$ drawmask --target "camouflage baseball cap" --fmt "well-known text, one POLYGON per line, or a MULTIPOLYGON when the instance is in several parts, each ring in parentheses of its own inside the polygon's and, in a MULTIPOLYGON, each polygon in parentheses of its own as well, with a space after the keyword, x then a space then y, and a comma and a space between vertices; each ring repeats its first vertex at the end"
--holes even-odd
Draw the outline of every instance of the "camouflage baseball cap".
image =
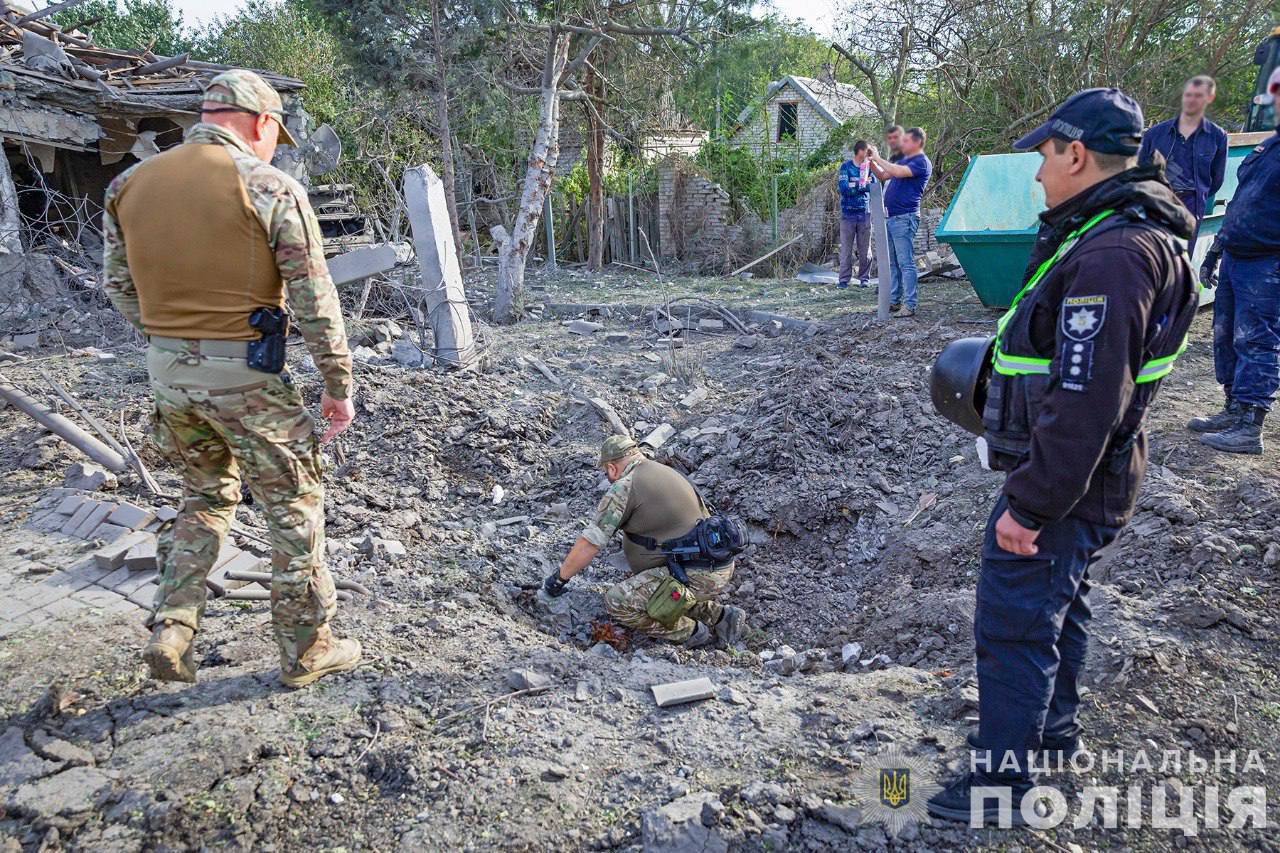
POLYGON ((631 437, 620 435, 611 435, 602 443, 598 464, 601 467, 630 455, 639 447, 631 437))
POLYGON ((286 126, 281 97, 262 77, 255 72, 243 69, 233 69, 219 74, 209 81, 204 96, 204 101, 226 104, 252 114, 268 114, 275 118, 280 128, 279 141, 297 147, 297 143, 286 126), (219 87, 224 91, 212 91, 219 87))

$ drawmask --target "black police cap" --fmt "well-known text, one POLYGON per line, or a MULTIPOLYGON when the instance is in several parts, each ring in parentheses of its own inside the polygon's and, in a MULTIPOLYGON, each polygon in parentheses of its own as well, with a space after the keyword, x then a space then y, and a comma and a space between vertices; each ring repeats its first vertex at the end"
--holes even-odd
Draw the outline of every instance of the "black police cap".
POLYGON ((1065 101, 1054 111, 1046 122, 1016 142, 1013 147, 1017 150, 1035 149, 1052 136, 1067 141, 1081 141, 1087 149, 1100 153, 1133 155, 1138 152, 1144 128, 1142 109, 1135 100, 1117 88, 1095 88, 1077 92, 1065 101))

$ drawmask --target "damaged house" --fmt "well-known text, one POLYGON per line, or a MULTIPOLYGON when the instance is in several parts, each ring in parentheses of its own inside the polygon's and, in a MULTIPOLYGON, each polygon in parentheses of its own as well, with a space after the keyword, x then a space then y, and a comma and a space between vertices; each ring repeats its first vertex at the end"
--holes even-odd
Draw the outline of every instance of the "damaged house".
MULTIPOLYGON (((24 286, 36 299, 51 296, 51 289, 80 278, 80 286, 93 286, 102 247, 98 231, 104 190, 114 177, 138 161, 180 143, 186 130, 198 121, 204 84, 226 66, 191 60, 189 56, 161 57, 144 50, 116 50, 99 47, 77 31, 64 31, 50 21, 50 14, 75 3, 59 3, 36 12, 0 0, 0 134, 4 155, 0 162, 0 293, 24 286)), ((319 209, 327 235, 344 249, 367 241, 365 221, 342 194, 329 191, 319 209)), ((299 139, 307 137, 309 119, 300 107, 301 81, 267 72, 259 72, 282 94, 290 128, 299 139)), ((284 146, 276 164, 304 178, 306 153, 284 146)))

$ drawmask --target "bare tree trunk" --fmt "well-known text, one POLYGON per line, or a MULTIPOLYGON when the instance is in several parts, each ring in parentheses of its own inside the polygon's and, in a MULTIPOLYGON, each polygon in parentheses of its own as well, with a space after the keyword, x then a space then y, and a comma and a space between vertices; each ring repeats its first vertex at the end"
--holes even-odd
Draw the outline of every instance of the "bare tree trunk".
POLYGON ((605 215, 603 182, 604 160, 603 94, 603 83, 593 67, 589 66, 584 75, 583 86, 588 98, 584 101, 587 124, 587 171, 589 182, 589 201, 587 223, 589 253, 588 260, 588 270, 597 271, 603 268, 605 215))
POLYGON ((527 254, 536 233, 545 197, 549 190, 559 153, 559 120, 560 98, 559 83, 568 61, 569 36, 554 30, 550 33, 541 84, 539 126, 530 153, 521 199, 509 234, 503 226, 494 226, 491 233, 497 245, 499 262, 495 295, 494 316, 497 322, 507 324, 516 323, 523 311, 523 283, 527 254))
POLYGON ((432 33, 435 57, 434 63, 436 90, 435 99, 441 149, 442 170, 440 175, 444 190, 447 209, 454 240, 455 251, 461 267, 463 259, 463 243, 460 232, 460 220, 456 203, 455 160, 448 106, 448 70, 441 41, 440 28, 441 5, 438 0, 432 0, 432 33))

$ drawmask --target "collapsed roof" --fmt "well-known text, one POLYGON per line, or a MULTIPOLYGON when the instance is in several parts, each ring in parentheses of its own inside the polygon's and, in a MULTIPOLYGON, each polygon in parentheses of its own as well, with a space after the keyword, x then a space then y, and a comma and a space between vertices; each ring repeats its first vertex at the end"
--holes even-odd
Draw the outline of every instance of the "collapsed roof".
MULTIPOLYGON (((161 57, 145 49, 119 50, 100 47, 79 31, 64 31, 49 19, 53 13, 79 5, 83 0, 68 0, 37 11, 25 10, 13 0, 0 0, 0 125, 0 138, 27 143, 52 172, 53 149, 99 153, 103 165, 115 164, 130 152, 139 159, 180 141, 182 131, 197 122, 204 84, 227 66, 191 60, 189 56, 161 57), (148 123, 146 119, 167 119, 159 123, 148 123)), ((301 81, 268 72, 259 72, 283 96, 288 113, 294 95, 304 87, 301 81)))

